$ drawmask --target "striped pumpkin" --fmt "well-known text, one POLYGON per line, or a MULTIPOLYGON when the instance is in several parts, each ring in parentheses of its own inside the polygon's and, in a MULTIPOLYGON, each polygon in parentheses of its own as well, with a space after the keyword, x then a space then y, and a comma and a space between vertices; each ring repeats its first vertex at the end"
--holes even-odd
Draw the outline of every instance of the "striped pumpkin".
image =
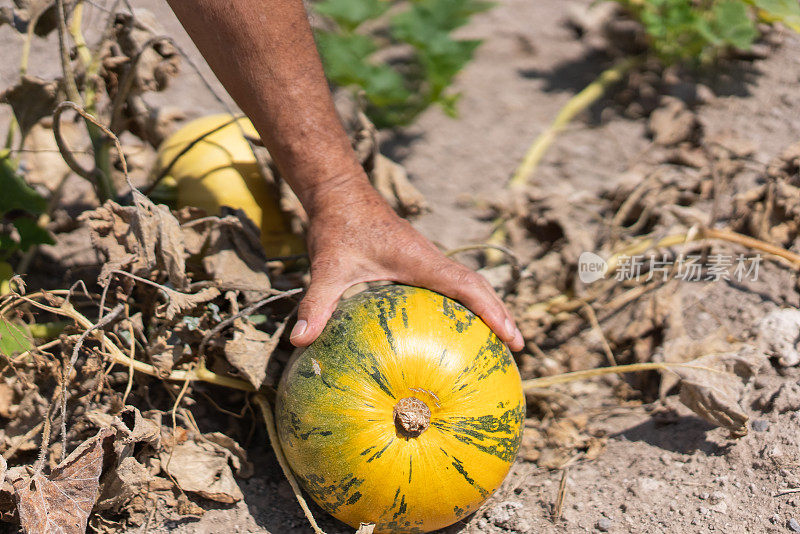
POLYGON ((525 407, 519 374, 509 350, 479 318, 457 302, 431 291, 398 285, 370 289, 342 302, 318 340, 290 362, 279 387, 276 409, 279 437, 287 459, 304 488, 323 509, 354 527, 363 522, 377 523, 375 532, 422 533, 449 525, 476 510, 500 485, 514 460, 521 439, 525 407))

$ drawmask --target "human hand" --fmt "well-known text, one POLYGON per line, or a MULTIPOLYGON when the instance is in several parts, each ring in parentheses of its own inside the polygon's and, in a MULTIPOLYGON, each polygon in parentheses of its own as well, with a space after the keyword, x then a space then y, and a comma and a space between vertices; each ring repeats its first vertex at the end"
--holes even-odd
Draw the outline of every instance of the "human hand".
POLYGON ((521 350, 524 345, 522 337, 506 307, 485 278, 464 266, 448 258, 396 213, 365 180, 344 180, 317 191, 309 215, 308 243, 311 260, 311 284, 298 309, 298 320, 289 338, 295 346, 302 347, 311 344, 324 328, 344 291, 357 283, 373 281, 392 281, 430 289, 457 300, 476 314, 513 350, 521 350))

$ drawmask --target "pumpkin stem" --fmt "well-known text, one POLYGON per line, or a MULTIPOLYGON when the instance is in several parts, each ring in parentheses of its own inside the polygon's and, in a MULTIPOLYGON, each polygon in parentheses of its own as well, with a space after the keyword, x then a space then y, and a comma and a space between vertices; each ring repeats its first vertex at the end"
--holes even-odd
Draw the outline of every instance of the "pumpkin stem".
POLYGON ((397 430, 401 434, 406 437, 417 437, 423 433, 428 427, 430 423, 431 412, 428 406, 422 401, 413 396, 404 398, 398 401, 393 410, 393 416, 397 430))

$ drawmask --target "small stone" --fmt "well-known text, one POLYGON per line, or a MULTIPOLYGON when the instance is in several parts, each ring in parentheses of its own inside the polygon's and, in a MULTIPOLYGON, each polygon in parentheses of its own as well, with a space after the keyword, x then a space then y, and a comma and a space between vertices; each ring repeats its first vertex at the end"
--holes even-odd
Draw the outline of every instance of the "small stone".
POLYGON ((704 516, 709 514, 710 510, 708 508, 704 507, 699 507, 698 512, 702 515, 704 516))
POLYGON ((520 502, 506 501, 497 505, 488 511, 486 515, 487 519, 500 528, 511 528, 517 517, 518 512, 523 506, 520 502))
POLYGON ((710 496, 708 492, 703 492, 698 495, 699 500, 700 499, 703 500, 707 500, 709 497, 710 496))
POLYGON ((719 491, 716 491, 711 494, 710 499, 711 503, 717 503, 723 501, 725 498, 725 494, 719 491))
POLYGON ((769 426, 769 421, 762 419, 756 419, 751 424, 752 429, 757 432, 764 432, 768 430, 769 426))
POLYGON ((728 509, 728 505, 725 501, 721 501, 711 506, 711 510, 721 514, 726 514, 728 509))
POLYGON ((774 524, 778 523, 780 520, 780 516, 777 514, 773 514, 769 519, 770 522, 774 524))
POLYGON ((788 522, 787 523, 788 528, 792 531, 795 532, 800 533, 800 522, 799 522, 794 518, 790 518, 788 522))
POLYGON ((612 528, 613 522, 609 518, 603 517, 597 521, 596 526, 597 530, 601 532, 607 532, 612 528))

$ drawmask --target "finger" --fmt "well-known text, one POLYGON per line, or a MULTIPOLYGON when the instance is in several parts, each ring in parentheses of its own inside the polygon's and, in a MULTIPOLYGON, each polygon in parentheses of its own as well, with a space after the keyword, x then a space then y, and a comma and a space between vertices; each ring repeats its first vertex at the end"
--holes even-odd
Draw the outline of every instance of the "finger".
POLYGON ((507 344, 511 350, 517 351, 522 349, 524 345, 522 337, 512 317, 499 297, 485 278, 464 266, 452 261, 448 261, 443 268, 426 270, 424 277, 415 283, 439 292, 460 302, 477 315, 494 331, 497 336, 507 344))
POLYGON ((312 343, 319 335, 325 327, 343 292, 347 289, 347 285, 326 277, 316 277, 312 274, 311 284, 306 295, 301 302, 298 308, 298 319, 290 335, 290 342, 297 347, 305 347, 312 343))

